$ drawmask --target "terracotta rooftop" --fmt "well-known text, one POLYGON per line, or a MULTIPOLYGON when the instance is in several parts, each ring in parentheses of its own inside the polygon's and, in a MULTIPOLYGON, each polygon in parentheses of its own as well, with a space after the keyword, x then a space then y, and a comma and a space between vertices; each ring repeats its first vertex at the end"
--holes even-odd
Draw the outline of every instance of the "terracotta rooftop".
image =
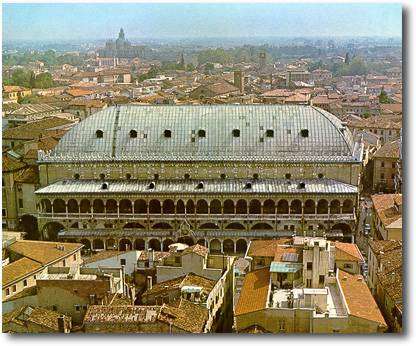
POLYGON ((269 290, 270 278, 270 274, 269 269, 270 268, 266 267, 247 273, 244 280, 243 286, 241 290, 239 299, 235 309, 235 314, 236 316, 264 309, 266 308, 267 298, 269 290))
POLYGON ((393 118, 386 116, 381 115, 379 116, 372 116, 365 119, 356 119, 348 121, 348 125, 352 127, 364 128, 371 129, 393 129, 398 130, 402 128, 401 118, 393 118))
POLYGON ((292 238, 278 238, 280 239, 264 240, 254 240, 250 242, 248 251, 247 255, 251 257, 275 257, 276 249, 282 245, 292 245, 292 238))
POLYGON ((373 204, 375 210, 379 218, 385 227, 394 222, 402 217, 401 207, 402 205, 402 194, 380 194, 378 195, 372 195, 371 197, 373 204))
POLYGON ((17 280, 25 277, 40 270, 42 266, 39 262, 25 257, 17 260, 7 265, 2 267, 2 283, 3 287, 7 286, 17 280))
POLYGON ((206 296, 211 292, 215 285, 217 281, 208 279, 193 273, 189 273, 185 275, 177 278, 156 283, 151 289, 146 290, 143 294, 143 296, 164 294, 167 291, 175 290, 179 290, 185 286, 198 286, 203 288, 203 292, 206 296))
POLYGON ((398 113, 398 114, 402 113, 402 104, 400 103, 397 103, 393 104, 380 104, 380 110, 382 114, 385 113, 398 113))
POLYGON ((103 260, 121 255, 126 253, 128 251, 108 250, 104 250, 106 251, 101 251, 91 255, 92 256, 87 257, 83 257, 83 264, 87 264, 92 263, 103 260))
POLYGON ((181 298, 175 306, 171 305, 163 305, 160 313, 158 317, 159 321, 164 321, 170 323, 174 326, 186 332, 193 333, 203 333, 207 319, 208 319, 209 313, 207 309, 201 306, 188 301, 181 298))
POLYGON ((74 122, 63 118, 54 116, 51 116, 37 121, 27 123, 13 128, 8 128, 3 131, 3 139, 13 139, 30 140, 38 138, 46 130, 58 127, 61 127, 72 124, 74 122))
POLYGON ((386 323, 370 291, 364 279, 361 275, 356 275, 350 274, 341 270, 338 270, 338 276, 340 287, 345 298, 350 315, 376 322, 381 326, 387 327, 386 323))
POLYGON ((207 256, 209 252, 208 248, 203 246, 199 244, 195 244, 197 245, 190 246, 185 249, 182 252, 178 253, 182 256, 186 254, 193 253, 203 257, 207 256))
MULTIPOLYGON (((165 257, 169 256, 170 254, 169 252, 155 251, 154 252, 154 259, 155 261, 159 261, 165 257)), ((146 251, 148 250, 144 251, 141 251, 138 260, 142 261, 146 261, 149 260, 150 256, 150 251, 146 251)))
POLYGON ((364 263, 364 259, 356 244, 349 243, 345 243, 336 241, 334 244, 335 244, 336 251, 335 258, 336 260, 347 261, 355 261, 360 263, 364 263))
POLYGON ((62 314, 57 312, 38 307, 34 307, 26 305, 17 308, 9 313, 3 314, 3 325, 7 323, 14 323, 22 326, 23 327, 27 327, 27 323, 29 322, 48 329, 52 332, 59 332, 58 317, 62 316, 62 314))
POLYGON ((67 90, 66 89, 66 93, 74 97, 86 96, 94 94, 94 91, 84 89, 80 89, 72 88, 67 90))
POLYGON ((374 158, 382 158, 395 159, 399 159, 400 155, 400 139, 398 139, 393 141, 385 143, 380 149, 378 149, 374 155, 374 158))
POLYGON ((369 245, 376 256, 377 256, 383 253, 386 253, 395 249, 403 247, 402 246, 402 241, 396 240, 376 240, 370 239, 369 241, 369 245))
POLYGON ((18 159, 13 157, 6 153, 3 153, 2 158, 2 172, 7 172, 16 171, 26 167, 26 163, 25 163, 18 159))
POLYGON ((15 253, 19 254, 30 259, 38 262, 44 265, 57 261, 66 257, 81 249, 83 245, 78 243, 64 243, 43 241, 18 240, 9 246, 8 245, 8 250, 15 253))
POLYGON ((14 174, 14 181, 18 183, 35 184, 39 182, 39 177, 38 166, 29 166, 27 167, 22 169, 15 173, 14 174))
POLYGON ((18 86, 14 86, 6 85, 4 86, 3 87, 3 92, 9 93, 10 92, 17 92, 30 90, 24 87, 18 86))

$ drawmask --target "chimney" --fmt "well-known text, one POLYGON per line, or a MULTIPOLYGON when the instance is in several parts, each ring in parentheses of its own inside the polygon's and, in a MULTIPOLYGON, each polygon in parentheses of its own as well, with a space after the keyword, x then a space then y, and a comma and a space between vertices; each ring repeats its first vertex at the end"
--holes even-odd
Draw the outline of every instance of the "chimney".
POLYGON ((147 276, 147 290, 153 289, 152 288, 152 276, 147 276))
POLYGON ((62 315, 57 318, 58 325, 58 329, 60 333, 69 333, 70 329, 70 326, 64 315, 62 315))

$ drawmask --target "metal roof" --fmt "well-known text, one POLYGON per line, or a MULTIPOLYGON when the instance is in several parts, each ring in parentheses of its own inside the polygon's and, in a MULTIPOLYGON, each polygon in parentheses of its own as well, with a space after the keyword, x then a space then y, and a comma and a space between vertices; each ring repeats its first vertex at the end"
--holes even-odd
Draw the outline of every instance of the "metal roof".
POLYGON ((150 189, 149 185, 152 181, 136 180, 110 180, 105 182, 98 180, 65 180, 59 181, 45 187, 39 189, 34 193, 43 195, 52 194, 98 194, 102 195, 121 194, 144 194, 149 195, 161 193, 182 194, 208 194, 213 193, 230 194, 234 193, 239 194, 307 194, 355 194, 359 191, 356 186, 330 179, 324 178, 320 179, 293 180, 277 179, 251 180, 251 188, 246 188, 246 184, 249 180, 242 179, 208 180, 201 181, 199 180, 163 180, 154 182, 154 188, 150 189), (304 189, 299 186, 301 182, 304 183, 304 189), (198 189, 198 185, 202 182, 203 187, 198 189), (104 183, 106 183, 106 189, 101 188, 104 183))
POLYGON ((292 263, 282 262, 278 262, 272 261, 270 267, 270 272, 287 273, 294 273, 302 269, 303 266, 302 263, 292 263))
POLYGON ((343 162, 360 161, 360 148, 354 144, 351 132, 333 115, 321 109, 309 106, 291 105, 197 105, 175 106, 170 105, 150 106, 125 105, 116 107, 109 107, 92 115, 79 123, 65 135, 51 152, 39 152, 39 162, 127 161, 221 161, 225 160, 238 161, 318 161, 343 162), (137 138, 130 138, 130 130, 136 130, 137 138), (97 138, 96 133, 97 129, 103 132, 103 138, 97 138), (198 137, 198 130, 205 130, 205 137, 198 137), (233 135, 234 128, 241 132, 239 138, 233 135), (164 137, 165 130, 171 130, 171 137, 164 137), (308 130, 308 137, 301 136, 301 130, 308 130), (267 136, 266 130, 273 130, 273 136, 267 136))

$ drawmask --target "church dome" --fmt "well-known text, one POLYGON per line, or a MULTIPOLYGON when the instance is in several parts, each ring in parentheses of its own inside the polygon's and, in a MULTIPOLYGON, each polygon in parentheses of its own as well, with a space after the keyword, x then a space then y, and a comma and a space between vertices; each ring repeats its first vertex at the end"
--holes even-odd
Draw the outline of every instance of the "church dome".
POLYGON ((349 162, 361 160, 361 146, 353 141, 351 133, 337 117, 321 109, 310 106, 286 105, 223 105, 197 106, 193 105, 179 106, 153 106, 124 105, 117 107, 110 107, 94 114, 77 124, 64 135, 54 150, 48 153, 40 152, 40 162, 127 161, 239 161, 255 162, 259 161, 282 162, 286 161, 297 162, 349 162))

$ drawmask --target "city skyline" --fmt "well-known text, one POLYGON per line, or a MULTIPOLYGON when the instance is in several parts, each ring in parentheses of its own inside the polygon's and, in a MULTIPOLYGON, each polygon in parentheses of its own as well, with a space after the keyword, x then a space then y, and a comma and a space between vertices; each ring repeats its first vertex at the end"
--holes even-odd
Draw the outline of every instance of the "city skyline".
POLYGON ((34 40, 75 40, 104 39, 115 36, 121 25, 128 34, 128 38, 141 38, 145 39, 156 38, 166 39, 173 38, 213 38, 286 37, 377 37, 401 37, 402 18, 401 5, 397 4, 325 4, 325 11, 322 10, 322 4, 202 4, 148 4, 144 3, 102 4, 70 4, 66 3, 54 4, 26 4, 8 3, 3 5, 3 25, 4 41, 34 40), (91 21, 91 13, 94 13, 94 21, 91 21))

